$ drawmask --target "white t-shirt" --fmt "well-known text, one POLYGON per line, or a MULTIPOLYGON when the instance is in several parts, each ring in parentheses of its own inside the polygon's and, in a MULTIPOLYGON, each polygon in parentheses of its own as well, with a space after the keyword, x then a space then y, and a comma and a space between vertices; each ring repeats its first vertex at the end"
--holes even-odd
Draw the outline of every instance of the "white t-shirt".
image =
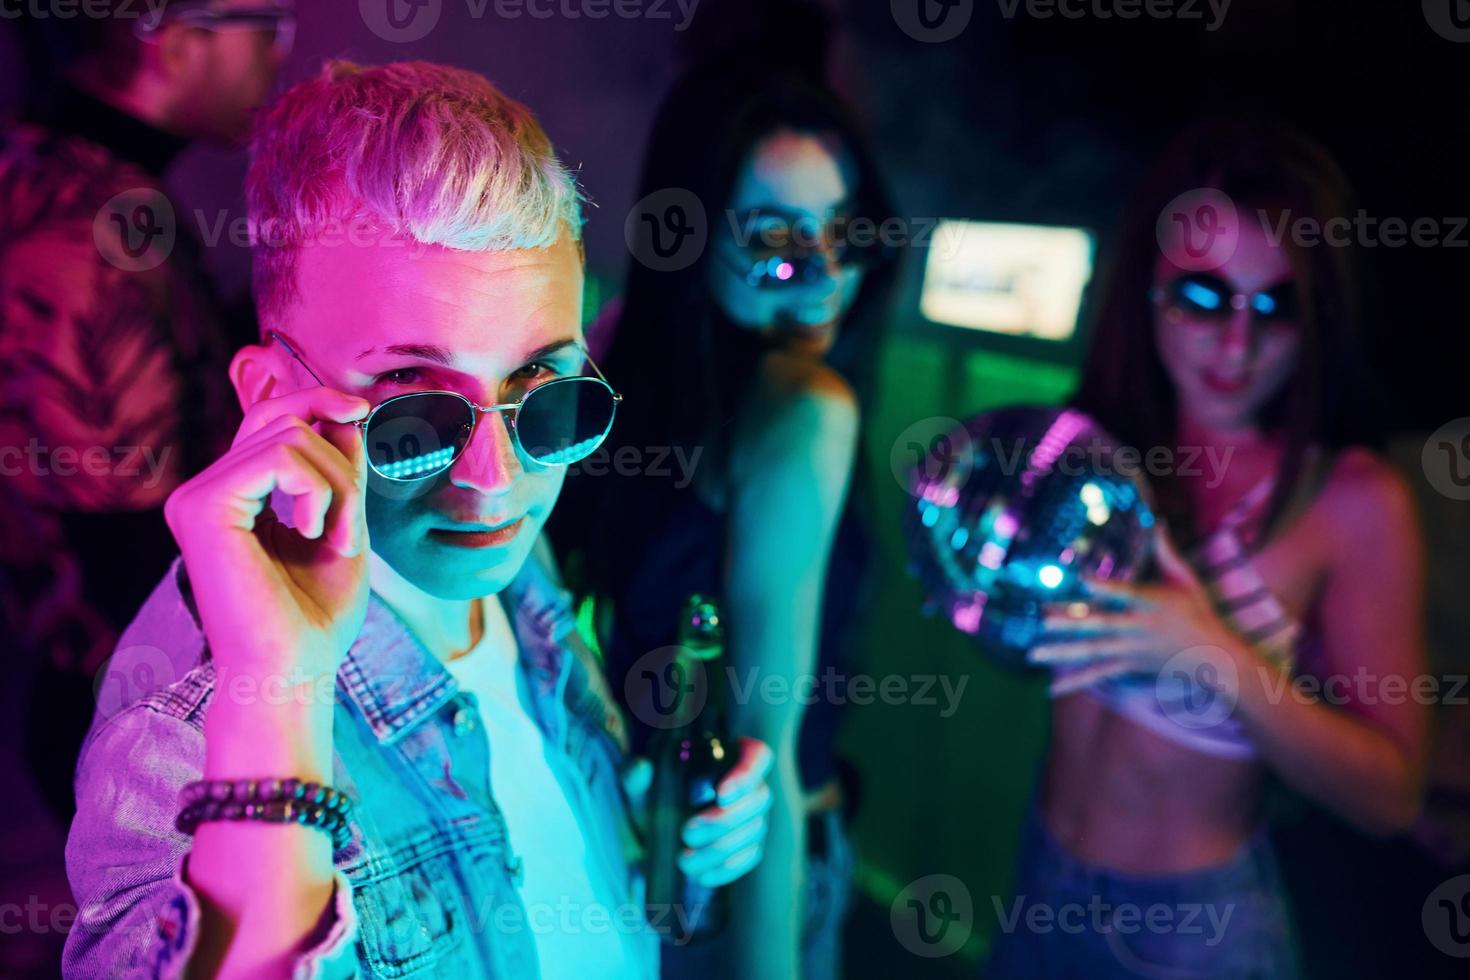
POLYGON ((522 863, 521 895, 545 980, 574 980, 631 975, 634 961, 625 946, 631 939, 618 926, 628 920, 626 910, 598 892, 587 843, 580 824, 553 765, 578 778, 560 747, 551 745, 533 718, 521 685, 515 638, 503 615, 487 615, 484 636, 469 652, 444 664, 465 691, 475 694, 488 739, 492 793, 506 820, 510 847, 522 863))

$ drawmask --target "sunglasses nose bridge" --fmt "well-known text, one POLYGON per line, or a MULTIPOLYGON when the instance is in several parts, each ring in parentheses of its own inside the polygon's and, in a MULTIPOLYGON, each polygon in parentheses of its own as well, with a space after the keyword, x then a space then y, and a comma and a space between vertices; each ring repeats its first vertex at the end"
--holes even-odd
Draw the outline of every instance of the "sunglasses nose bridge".
POLYGON ((508 433, 510 433, 514 442, 517 419, 521 403, 504 404, 483 406, 470 402, 470 406, 473 412, 477 425, 482 416, 495 415, 500 415, 504 418, 508 433))
POLYGON ((474 422, 467 441, 449 468, 451 478, 461 485, 474 487, 484 493, 493 495, 505 492, 516 480, 524 467, 520 459, 519 443, 514 431, 515 405, 496 405, 482 406, 466 400, 472 411, 474 422), (481 415, 507 415, 505 435, 482 431, 481 415))

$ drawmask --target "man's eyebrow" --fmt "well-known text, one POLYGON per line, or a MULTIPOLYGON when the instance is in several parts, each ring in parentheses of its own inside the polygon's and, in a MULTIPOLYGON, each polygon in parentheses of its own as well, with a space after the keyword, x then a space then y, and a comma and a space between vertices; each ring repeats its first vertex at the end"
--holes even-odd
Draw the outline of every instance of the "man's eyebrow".
MULTIPOLYGON (((383 349, 383 353, 426 360, 446 366, 451 366, 453 358, 449 350, 439 345, 410 343, 390 345, 383 349)), ((360 360, 377 353, 377 348, 370 347, 360 352, 356 356, 360 360)))
POLYGON ((568 338, 563 340, 549 343, 527 353, 522 359, 522 363, 529 363, 559 353, 568 348, 574 348, 580 352, 582 350, 580 342, 574 338, 568 338))
MULTIPOLYGON (((426 360, 446 366, 452 366, 453 356, 447 348, 439 345, 410 343, 390 345, 382 349, 382 353, 426 360)), ((580 343, 576 338, 567 338, 538 347, 523 356, 522 363, 528 363, 559 353, 568 348, 582 349, 580 343)), ((378 348, 370 347, 357 354, 357 359, 361 360, 378 352, 378 348)))

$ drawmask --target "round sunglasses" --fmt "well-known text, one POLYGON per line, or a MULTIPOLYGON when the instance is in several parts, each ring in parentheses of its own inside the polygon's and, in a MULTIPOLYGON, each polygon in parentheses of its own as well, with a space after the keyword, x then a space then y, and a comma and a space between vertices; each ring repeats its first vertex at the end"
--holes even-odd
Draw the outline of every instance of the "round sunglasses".
MULTIPOLYGON (((843 269, 868 270, 881 264, 894 254, 893 248, 875 238, 871 241, 855 242, 849 231, 850 219, 839 217, 832 220, 823 232, 821 243, 794 241, 775 247, 761 247, 749 241, 745 244, 735 243, 732 251, 717 250, 717 254, 750 286, 759 289, 782 289, 795 286, 811 286, 822 282, 831 276, 831 264, 843 269)), ((744 236, 750 240, 756 233, 747 229, 744 236)))
MULTIPOLYGON (((728 260, 736 272, 742 275, 747 285, 759 289, 781 289, 793 286, 810 286, 818 284, 831 276, 827 255, 822 252, 804 252, 794 251, 751 260, 745 260, 731 255, 728 260)), ((875 250, 846 249, 836 255, 835 264, 842 269, 867 270, 878 264, 884 256, 875 250)))
MULTIPOLYGON (((509 430, 518 452, 539 465, 567 465, 585 459, 601 445, 610 431, 622 395, 615 392, 589 357, 587 362, 598 376, 554 379, 530 389, 517 402, 480 406, 454 391, 423 391, 394 396, 374 406, 365 419, 351 423, 363 431, 368 464, 374 473, 386 479, 405 482, 428 479, 447 471, 463 454, 482 414, 508 412, 509 430)), ((323 383, 286 340, 273 331, 269 336, 281 344, 318 384, 323 383)))

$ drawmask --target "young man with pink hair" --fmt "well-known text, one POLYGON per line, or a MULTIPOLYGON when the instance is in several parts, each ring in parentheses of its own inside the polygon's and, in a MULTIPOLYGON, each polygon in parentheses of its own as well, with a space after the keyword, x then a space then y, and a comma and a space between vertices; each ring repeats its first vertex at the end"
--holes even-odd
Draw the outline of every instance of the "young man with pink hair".
MULTIPOLYGON (((569 606, 539 536, 571 462, 591 452, 611 427, 618 397, 587 357, 581 333, 582 255, 579 193, 532 114, 473 73, 417 62, 366 69, 338 62, 267 108, 256 130, 247 197, 258 236, 254 282, 264 336, 236 353, 228 373, 245 415, 230 451, 171 495, 165 512, 182 555, 125 634, 101 690, 124 692, 101 705, 77 770, 78 814, 67 845, 68 873, 81 910, 63 960, 68 976, 654 976, 658 932, 677 934, 685 908, 648 911, 628 849, 641 770, 624 764, 618 721, 594 662, 576 642, 569 606)), ((714 804, 685 825, 684 871, 711 887, 739 878, 759 860, 765 831, 767 747, 747 739, 714 804)))

